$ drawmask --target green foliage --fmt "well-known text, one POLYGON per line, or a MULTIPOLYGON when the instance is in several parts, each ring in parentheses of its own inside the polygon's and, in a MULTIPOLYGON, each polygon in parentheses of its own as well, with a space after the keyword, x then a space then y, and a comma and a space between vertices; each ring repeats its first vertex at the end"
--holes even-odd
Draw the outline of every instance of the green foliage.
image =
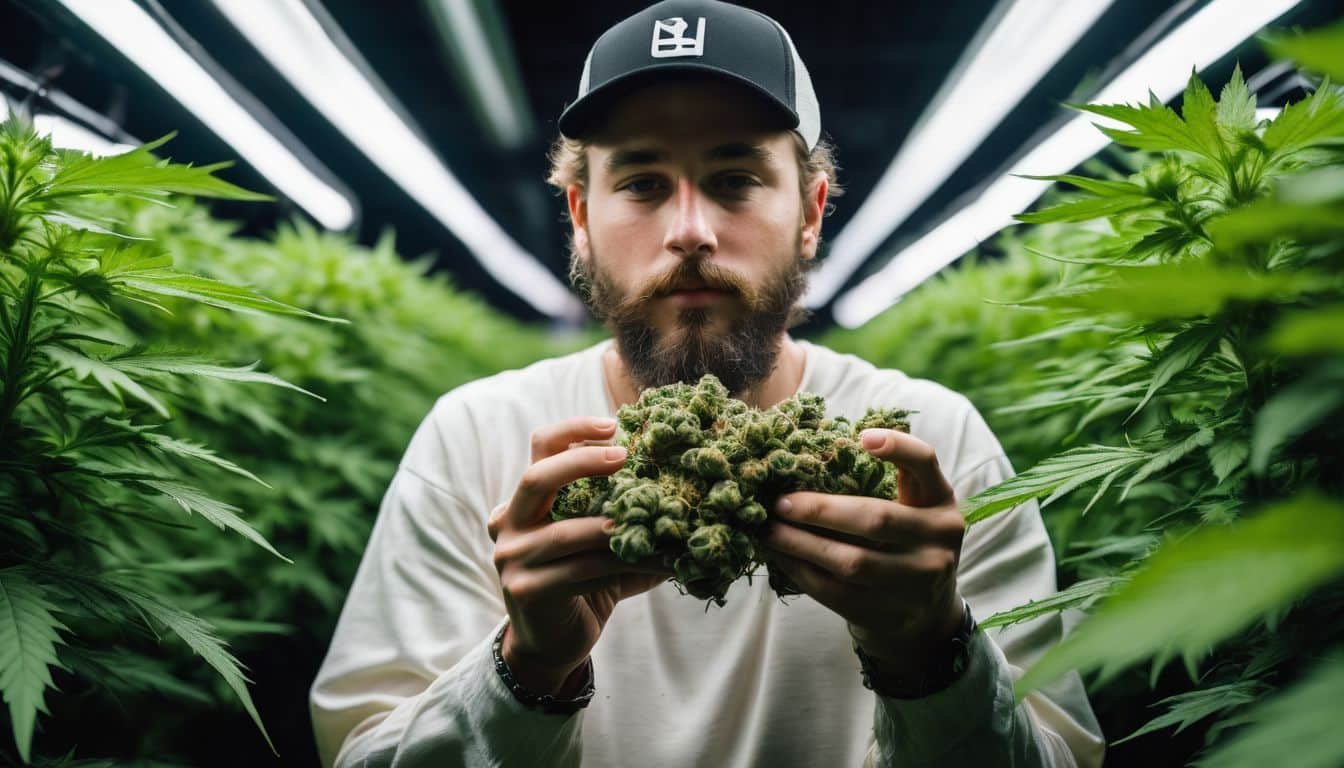
POLYGON ((83 723, 124 721, 127 712, 146 712, 122 742, 139 764, 175 757, 184 765, 214 759, 180 727, 189 721, 195 733, 238 732, 238 718, 262 726, 256 692, 309 684, 319 656, 291 666, 295 680, 248 678, 241 659, 273 657, 279 635, 293 648, 324 648, 397 460, 435 398, 458 384, 592 342, 590 334, 560 340, 510 321, 427 271, 429 263, 403 261, 389 235, 371 249, 295 222, 266 240, 243 239, 182 193, 259 199, 209 175, 214 170, 167 163, 150 154, 161 142, 109 159, 56 150, 17 121, 0 128, 0 371, 0 683, 18 750, 12 761, 38 765, 96 764, 56 752, 89 740, 69 711, 77 703, 83 723))
MULTIPOLYGON (((199 277, 173 269, 171 258, 152 243, 126 239, 90 217, 87 206, 94 197, 113 193, 159 199, 172 191, 246 200, 259 197, 212 177, 219 166, 194 168, 158 160, 149 152, 162 141, 115 157, 100 158, 53 150, 49 141, 17 119, 0 124, 0 382, 0 525, 3 529, 0 635, 0 679, 20 759, 30 761, 37 713, 48 713, 43 701, 53 667, 71 670, 59 659, 58 641, 78 653, 92 651, 106 622, 139 620, 153 633, 155 621, 166 626, 221 675, 264 733, 236 660, 202 620, 175 606, 171 589, 129 587, 110 575, 113 569, 136 564, 144 531, 167 523, 173 505, 234 531, 278 558, 279 553, 228 504, 191 483, 183 459, 222 461, 172 441, 145 417, 170 418, 164 392, 169 382, 217 374, 206 360, 190 365, 150 346, 117 318, 127 302, 154 303, 149 296, 180 295, 229 309, 262 309, 312 317, 307 311, 268 299, 247 288, 206 284, 199 277), (90 605, 91 590, 117 591, 121 606, 90 605), (109 555, 113 542, 122 554, 109 555)), ((128 646, 125 652, 143 662, 153 657, 152 648, 128 646)), ((253 381, 284 385, 282 379, 253 373, 253 381)))
MULTIPOLYGON (((1005 254, 995 262, 972 261, 914 293, 845 342, 874 361, 938 380, 968 394, 983 410, 1022 474, 963 502, 972 524, 1038 498, 1059 554, 1061 593, 987 618, 986 627, 1003 626, 1063 610, 1082 609, 1089 613, 1067 639, 1028 670, 1017 689, 1023 695, 1073 669, 1087 674, 1093 701, 1103 713, 1136 706, 1119 682, 1146 661, 1150 686, 1177 682, 1162 674, 1173 657, 1185 660, 1187 689, 1162 698, 1162 713, 1128 737, 1199 725, 1210 748, 1200 765, 1239 765, 1297 751, 1311 741, 1303 764, 1338 765, 1344 746, 1338 729, 1324 730, 1326 680, 1338 690, 1338 663, 1303 664, 1339 649, 1344 495, 1339 417, 1344 407, 1344 318, 1344 93, 1328 81, 1270 121, 1255 121, 1256 104, 1237 71, 1216 99, 1193 75, 1178 110, 1160 104, 1079 106, 1128 126, 1102 131, 1135 153, 1090 163, 1086 173, 1051 177, 1061 186, 988 250, 1005 254), (1294 686, 1258 706, 1254 702, 1296 680, 1294 686)), ((1326 73, 1338 55, 1338 27, 1273 46, 1326 73)))
MULTIPOLYGON (((861 447, 860 432, 876 427, 908 431, 907 411, 872 408, 854 424, 844 417, 827 418, 822 397, 803 392, 762 412, 731 396, 715 376, 706 374, 696 385, 682 383, 644 390, 636 403, 620 408, 618 443, 628 449, 625 465, 613 475, 581 479, 562 487, 552 508, 553 520, 602 514, 614 519, 610 549, 629 563, 652 557, 675 569, 675 582, 689 594, 722 605, 730 584, 769 560, 757 539, 778 496, 795 491, 808 490, 891 499, 896 495, 896 470, 861 447)), ((770 584, 781 596, 799 592, 781 572, 769 567, 770 584)))

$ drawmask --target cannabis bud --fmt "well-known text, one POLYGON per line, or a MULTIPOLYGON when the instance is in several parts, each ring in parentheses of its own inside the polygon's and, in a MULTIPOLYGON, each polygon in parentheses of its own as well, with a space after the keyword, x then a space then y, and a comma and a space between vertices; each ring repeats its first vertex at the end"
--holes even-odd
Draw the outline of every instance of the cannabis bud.
POLYGON ((771 585, 779 595, 797 594, 799 590, 771 564, 757 541, 777 497, 800 490, 894 499, 896 490, 896 468, 865 451, 858 440, 861 430, 879 427, 908 431, 907 410, 871 409, 854 425, 843 417, 826 418, 823 397, 803 392, 763 412, 733 398, 714 375, 705 375, 695 386, 683 383, 645 390, 635 404, 623 406, 617 414, 621 430, 617 443, 629 449, 625 465, 612 475, 582 478, 560 489, 550 515, 556 520, 605 514, 616 522, 609 543, 614 554, 630 563, 654 556, 675 570, 675 581, 685 593, 723 605, 727 590, 740 576, 750 577, 758 565, 766 564, 771 585))

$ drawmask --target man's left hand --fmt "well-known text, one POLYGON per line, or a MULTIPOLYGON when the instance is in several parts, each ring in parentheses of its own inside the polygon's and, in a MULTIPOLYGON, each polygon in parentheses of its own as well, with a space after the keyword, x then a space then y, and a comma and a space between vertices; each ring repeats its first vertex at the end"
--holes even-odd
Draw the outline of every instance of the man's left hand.
POLYGON ((807 594, 848 621, 850 633, 867 654, 897 668, 917 670, 929 653, 954 636, 961 623, 963 606, 957 590, 956 573, 966 526, 952 487, 942 473, 932 446, 908 434, 888 429, 868 429, 861 434, 864 449, 899 468, 897 501, 804 491, 781 495, 762 542, 775 552, 774 562, 807 594))

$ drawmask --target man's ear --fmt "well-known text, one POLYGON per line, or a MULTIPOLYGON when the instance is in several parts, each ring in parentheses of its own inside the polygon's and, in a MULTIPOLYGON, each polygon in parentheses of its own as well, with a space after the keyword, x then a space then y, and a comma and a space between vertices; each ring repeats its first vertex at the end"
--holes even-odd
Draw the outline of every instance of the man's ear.
POLYGON ((823 216, 825 209, 829 185, 828 178, 821 173, 813 183, 803 201, 801 241, 802 258, 811 259, 816 256, 819 243, 823 216))
POLYGON ((569 214, 573 230, 573 241, 575 250, 585 258, 589 258, 589 242, 587 226, 587 204, 585 191, 582 185, 577 183, 570 183, 566 189, 566 194, 569 214))

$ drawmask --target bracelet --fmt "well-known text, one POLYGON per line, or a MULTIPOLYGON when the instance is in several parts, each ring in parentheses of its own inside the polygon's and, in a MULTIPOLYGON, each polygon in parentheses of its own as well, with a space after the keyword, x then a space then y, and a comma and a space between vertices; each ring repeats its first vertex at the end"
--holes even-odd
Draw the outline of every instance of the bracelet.
POLYGON ((569 715, 583 708, 587 707, 595 694, 593 668, 591 656, 585 661, 586 684, 575 698, 559 699, 550 694, 538 694, 529 690, 517 682, 504 659, 502 653, 503 638, 509 622, 505 622, 494 638, 492 646, 494 666, 502 681, 516 699, 528 709, 539 710, 546 714, 558 714, 569 715))
POLYGON ((855 641, 853 648, 860 661, 863 686, 882 696, 898 699, 918 699, 940 692, 959 679, 969 664, 970 656, 970 643, 979 626, 972 616, 969 604, 963 598, 963 614, 962 623, 954 636, 940 651, 938 656, 914 678, 898 676, 883 668, 881 660, 871 658, 855 641))

